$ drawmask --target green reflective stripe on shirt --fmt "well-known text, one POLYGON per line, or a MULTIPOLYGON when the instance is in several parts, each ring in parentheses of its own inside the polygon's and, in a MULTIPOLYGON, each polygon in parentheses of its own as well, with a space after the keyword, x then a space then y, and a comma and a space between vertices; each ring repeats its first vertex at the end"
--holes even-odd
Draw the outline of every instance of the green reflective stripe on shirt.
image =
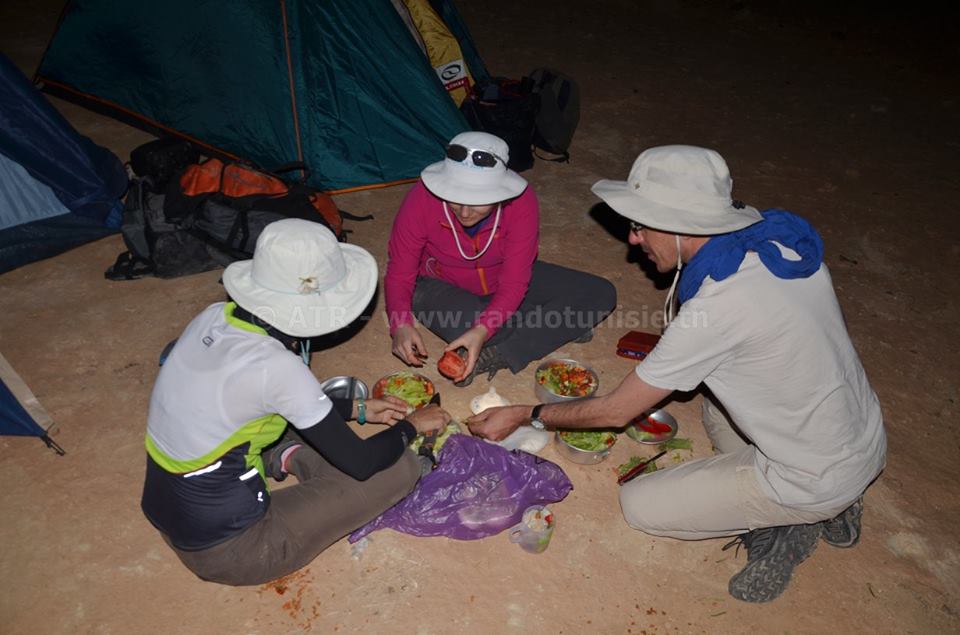
POLYGON ((224 305, 224 315, 228 324, 242 330, 263 335, 267 335, 267 331, 260 327, 242 320, 233 316, 234 311, 237 306, 235 302, 229 302, 224 305))
POLYGON ((271 414, 248 422, 210 452, 195 459, 179 460, 168 457, 156 446, 148 434, 145 443, 147 451, 156 463, 166 471, 175 474, 184 474, 192 472, 211 464, 232 449, 249 442, 249 450, 245 458, 247 468, 256 468, 263 478, 264 470, 261 455, 262 449, 279 439, 288 422, 279 414, 271 414))

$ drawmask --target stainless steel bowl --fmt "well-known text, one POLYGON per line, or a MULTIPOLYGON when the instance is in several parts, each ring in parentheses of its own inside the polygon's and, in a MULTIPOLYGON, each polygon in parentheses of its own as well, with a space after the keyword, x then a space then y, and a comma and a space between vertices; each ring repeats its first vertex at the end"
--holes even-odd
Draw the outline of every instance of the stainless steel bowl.
POLYGON ((556 358, 546 360, 538 366, 534 374, 534 387, 536 398, 542 403, 557 403, 573 401, 593 396, 597 391, 599 387, 599 377, 595 370, 587 365, 572 359, 567 359, 556 358), (556 363, 566 363, 582 367, 592 374, 595 380, 594 390, 589 394, 581 397, 568 396, 564 396, 554 393, 537 381, 537 374, 542 370, 556 363))
POLYGON ((663 409, 646 411, 627 425, 625 432, 629 437, 642 444, 653 445, 661 444, 674 438, 678 431, 678 425, 677 421, 670 413, 663 409), (672 431, 663 433, 654 437, 649 437, 645 438, 645 435, 641 435, 641 430, 636 427, 636 422, 641 421, 648 418, 658 422, 669 426, 672 431))
POLYGON ((599 463, 606 459, 615 445, 618 437, 614 434, 614 442, 604 450, 598 451, 590 451, 577 448, 567 443, 561 436, 560 431, 556 431, 555 436, 555 442, 558 452, 566 459, 579 464, 590 465, 599 463))
POLYGON ((321 387, 326 395, 332 398, 355 399, 361 398, 366 399, 369 395, 369 391, 367 385, 361 380, 355 377, 347 376, 335 376, 321 382, 321 387))

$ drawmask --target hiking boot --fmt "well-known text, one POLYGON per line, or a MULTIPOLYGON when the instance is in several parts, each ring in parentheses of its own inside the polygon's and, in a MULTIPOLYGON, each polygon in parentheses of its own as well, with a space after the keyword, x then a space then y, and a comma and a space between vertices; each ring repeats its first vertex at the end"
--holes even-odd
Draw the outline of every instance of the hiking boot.
POLYGON ((833 547, 848 548, 855 546, 859 541, 861 528, 861 519, 863 507, 863 499, 861 495, 851 506, 835 517, 822 523, 822 540, 833 547))
POLYGON ((786 589, 794 569, 815 550, 821 533, 821 523, 796 525, 757 529, 741 535, 723 547, 724 551, 734 545, 743 545, 747 551, 747 563, 742 570, 731 578, 728 587, 730 594, 737 599, 747 602, 760 603, 774 600, 786 589))
POLYGON ((262 457, 265 475, 277 481, 284 481, 288 474, 287 467, 289 463, 290 456, 297 450, 303 447, 303 442, 295 435, 287 432, 278 442, 262 453, 262 457))
POLYGON ((469 375, 459 382, 455 382, 454 386, 461 387, 466 387, 470 385, 477 374, 487 373, 487 380, 491 381, 498 371, 509 367, 505 360, 500 356, 495 345, 482 348, 480 352, 474 368, 469 375))

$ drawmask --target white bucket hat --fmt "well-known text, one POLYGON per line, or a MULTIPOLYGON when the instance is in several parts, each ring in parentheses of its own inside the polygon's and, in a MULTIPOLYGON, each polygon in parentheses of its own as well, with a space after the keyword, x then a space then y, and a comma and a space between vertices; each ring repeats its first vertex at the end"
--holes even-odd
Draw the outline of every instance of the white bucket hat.
POLYGON ((428 190, 443 200, 464 205, 487 205, 514 198, 522 194, 528 182, 506 166, 509 161, 509 147, 502 139, 486 132, 469 131, 456 135, 447 145, 447 158, 426 167, 421 173, 421 177, 428 190), (458 145, 466 151, 462 160, 450 159, 450 148, 458 145), (479 165, 477 152, 493 155, 493 166, 479 165))
POLYGON ((341 329, 356 319, 370 301, 377 287, 378 271, 376 262, 372 255, 361 247, 339 243, 331 231, 318 223, 300 219, 284 219, 267 225, 258 238, 253 259, 231 263, 223 273, 223 286, 237 304, 282 332, 295 337, 314 337, 341 329))
POLYGON ((757 209, 731 199, 732 181, 727 164, 717 152, 705 148, 683 145, 669 145, 647 149, 637 157, 626 181, 600 180, 591 187, 592 191, 618 213, 645 226, 658 230, 687 235, 715 235, 740 230, 763 219, 757 209))

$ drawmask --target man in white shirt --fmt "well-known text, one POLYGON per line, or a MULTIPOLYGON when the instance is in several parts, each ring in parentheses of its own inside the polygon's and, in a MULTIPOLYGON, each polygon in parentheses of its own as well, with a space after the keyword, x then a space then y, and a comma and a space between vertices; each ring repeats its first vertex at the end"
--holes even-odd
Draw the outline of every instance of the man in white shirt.
POLYGON ((511 407, 483 412, 469 422, 475 433, 498 440, 524 422, 560 428, 592 428, 627 423, 677 390, 690 391, 704 383, 710 394, 704 401, 704 425, 718 454, 636 479, 621 488, 620 499, 625 519, 633 527, 652 534, 683 539, 699 539, 736 535, 748 552, 748 563, 729 583, 731 595, 745 601, 765 603, 784 591, 796 566, 812 553, 821 537, 833 546, 851 547, 859 540, 862 493, 884 468, 886 441, 879 404, 847 333, 828 271, 822 261, 823 247, 819 235, 802 218, 781 210, 759 211, 731 198, 732 181, 725 161, 713 150, 680 145, 652 148, 639 155, 626 182, 599 181, 592 190, 631 223, 629 243, 640 246, 661 272, 678 269, 666 303, 669 325, 657 346, 612 393, 574 403, 511 407), (674 293, 682 305, 673 319, 674 293))

